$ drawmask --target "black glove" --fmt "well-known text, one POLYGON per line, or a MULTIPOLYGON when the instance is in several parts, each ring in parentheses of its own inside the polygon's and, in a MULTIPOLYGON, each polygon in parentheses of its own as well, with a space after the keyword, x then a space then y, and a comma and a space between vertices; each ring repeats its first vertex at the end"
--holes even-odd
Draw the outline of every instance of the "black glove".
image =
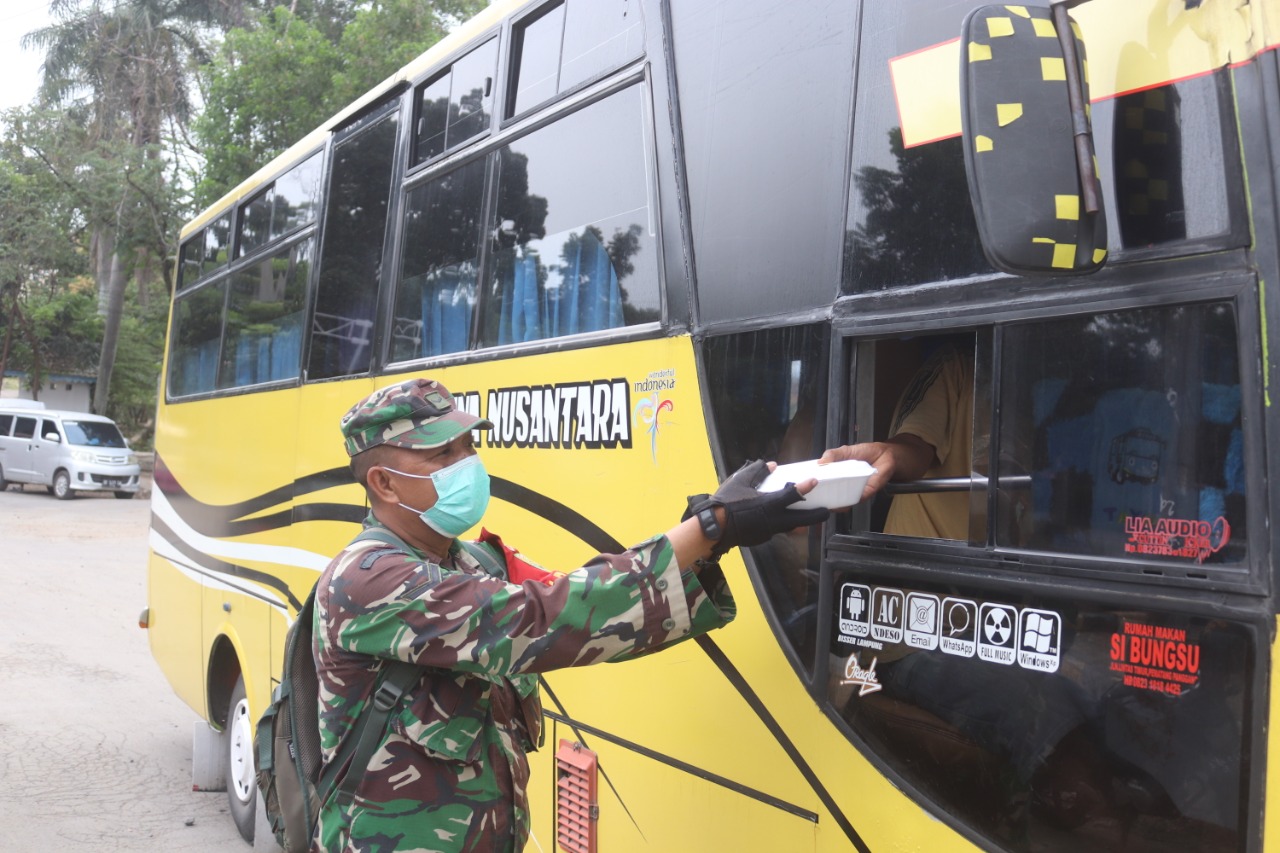
POLYGON ((734 547, 759 545, 767 541, 775 534, 825 521, 830 512, 825 508, 787 509, 803 497, 791 482, 782 491, 761 493, 756 487, 768 476, 769 470, 765 461, 750 461, 725 480, 713 495, 696 495, 688 497, 688 507, 682 519, 686 519, 709 507, 724 507, 726 517, 722 534, 713 550, 713 557, 718 557, 734 547))

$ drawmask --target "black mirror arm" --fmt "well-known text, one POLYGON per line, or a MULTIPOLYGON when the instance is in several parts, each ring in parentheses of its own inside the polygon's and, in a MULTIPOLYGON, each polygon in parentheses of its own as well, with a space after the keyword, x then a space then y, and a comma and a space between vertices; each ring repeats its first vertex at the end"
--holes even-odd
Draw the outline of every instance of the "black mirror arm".
POLYGON ((1086 103, 1083 94, 1084 90, 1079 59, 1068 13, 1068 7, 1079 4, 1080 0, 1058 0, 1051 5, 1054 25, 1062 48, 1069 101, 1073 124, 1074 140, 1082 194, 1082 201, 1085 213, 1096 214, 1100 208, 1100 187, 1094 164, 1094 153, 1086 103))

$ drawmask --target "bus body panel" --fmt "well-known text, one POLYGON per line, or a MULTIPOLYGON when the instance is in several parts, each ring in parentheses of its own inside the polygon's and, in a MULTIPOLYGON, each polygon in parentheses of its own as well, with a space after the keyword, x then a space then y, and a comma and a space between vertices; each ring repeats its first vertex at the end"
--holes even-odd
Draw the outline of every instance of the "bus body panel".
MULTIPOLYGON (((665 326, 443 354, 343 379, 287 382, 159 404, 150 591, 152 651, 177 693, 204 717, 218 719, 219 666, 243 668, 253 714, 264 708, 280 666, 285 632, 318 573, 356 531, 368 508, 361 488, 350 482, 337 424, 348 406, 374 389, 416 375, 442 380, 463 407, 495 422, 476 442, 494 485, 484 526, 533 561, 563 572, 673 526, 690 494, 710 490, 744 458, 808 459, 889 419, 894 400, 884 393, 863 410, 864 386, 905 384, 914 367, 905 354, 939 331, 965 334, 991 349, 1031 323, 1065 323, 1085 313, 1116 319, 1210 303, 1231 314, 1241 372, 1243 459, 1262 469, 1276 417, 1269 409, 1266 287, 1276 277, 1275 233, 1244 228, 1274 225, 1276 200, 1261 173, 1279 166, 1249 93, 1275 94, 1280 1, 1188 4, 1095 0, 1072 9, 1086 42, 1095 110, 1116 128, 1109 152, 1145 97, 1183 96, 1187 143, 1204 168, 1182 172, 1181 149, 1165 163, 1198 194, 1225 197, 1193 209, 1196 228, 1221 217, 1227 231, 1149 241, 1098 274, 1069 285, 994 276, 986 265, 956 266, 947 256, 982 257, 973 236, 946 233, 964 217, 957 84, 959 4, 805 4, 643 0, 644 74, 637 61, 517 116, 497 114, 490 130, 503 138, 419 167, 396 164, 392 211, 423 186, 636 85, 653 142, 649 221, 658 220, 665 326), (1228 158, 1248 151, 1250 220, 1230 167, 1214 172, 1217 142, 1228 158), (878 238, 891 259, 880 265, 856 260, 878 238), (893 234, 897 203, 914 208, 904 234, 893 234), (865 201, 862 181, 885 192, 865 201)), ((1111 694, 1131 690, 1127 709, 1150 710, 1151 732, 1167 724, 1167 749, 1238 785, 1240 818, 1191 826, 1180 840, 1214 850, 1268 850, 1280 844, 1262 812, 1279 797, 1270 760, 1280 716, 1269 693, 1278 676, 1269 504, 1249 467, 1248 559, 1234 576, 1197 574, 1194 562, 1135 565, 1122 551, 1019 549, 1000 544, 898 542, 834 516, 820 537, 797 535, 722 561, 739 610, 728 628, 638 661, 547 674, 544 747, 531 756, 533 833, 540 850, 556 846, 556 748, 566 738, 598 753, 600 850, 1070 850, 1079 827, 1038 825, 1036 841, 1003 833, 990 785, 956 773, 977 750, 967 731, 877 689, 840 628, 842 584, 1008 604, 1033 619, 1030 637, 1071 612, 1077 657, 1061 657, 1111 694), (1190 653, 1198 636, 1220 637, 1221 671, 1188 676, 1176 657, 1163 659, 1167 681, 1106 663, 1103 624, 1142 638, 1142 651, 1190 653), (1205 734, 1243 754, 1195 753, 1181 727, 1200 718, 1233 730, 1205 734), (1207 713, 1169 712, 1182 684, 1207 713)), ((505 74, 512 32, 553 4, 510 3, 494 6, 333 120, 336 127, 405 81, 401 116, 410 114, 417 86, 495 33, 505 74)), ((1160 443, 1136 427, 1112 447, 1110 480, 1120 490, 1156 481, 1160 443)), ((261 170, 183 230, 188 237, 256 192, 329 138, 324 128, 261 170)), ((1138 816, 1126 831, 1137 850, 1169 831, 1165 814, 1138 816)), ((1191 367, 1169 370, 1170 400, 1201 387, 1191 367)), ((986 664, 1030 680, 1056 661, 1032 655, 1027 664, 986 664)), ((483 269, 493 287, 505 223, 497 221, 483 269)), ((1166 355, 1171 364, 1200 341, 1191 322, 1166 355)), ((399 259, 402 223, 392 223, 385 264, 399 259)), ((1152 791, 1140 787, 1109 795, 1128 808, 1152 791)), ((1042 693, 1018 693, 1053 710, 1048 678, 1042 693)), ((1134 528, 1135 550, 1164 535, 1134 528)), ((394 312, 385 293, 374 336, 394 312)), ((1062 523, 1082 510, 1063 501, 1062 523)))

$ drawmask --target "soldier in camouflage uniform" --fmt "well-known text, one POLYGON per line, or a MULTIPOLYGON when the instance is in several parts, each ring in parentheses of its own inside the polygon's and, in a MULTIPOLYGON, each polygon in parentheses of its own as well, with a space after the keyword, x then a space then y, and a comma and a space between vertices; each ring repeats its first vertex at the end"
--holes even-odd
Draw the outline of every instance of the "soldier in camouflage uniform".
POLYGON ((311 851, 513 851, 522 849, 529 834, 527 753, 540 744, 542 715, 536 673, 566 667, 621 660, 658 649, 728 623, 735 615, 734 603, 717 564, 703 561, 736 545, 761 543, 773 533, 822 520, 827 510, 786 510, 817 481, 763 495, 753 488, 767 472, 763 462, 728 479, 715 495, 695 496, 683 522, 619 555, 601 555, 569 574, 552 574, 531 565, 489 533, 482 537, 505 564, 504 577, 492 574, 455 538, 479 522, 488 500, 488 478, 472 444, 472 431, 492 424, 456 408, 449 392, 436 381, 411 379, 375 392, 352 407, 341 423, 355 478, 365 486, 372 510, 363 533, 335 558, 319 579, 316 596, 315 651, 320 682, 320 727, 325 761, 329 761, 369 702, 383 660, 402 660, 424 666, 422 677, 402 698, 350 804, 332 796, 323 806, 311 851))

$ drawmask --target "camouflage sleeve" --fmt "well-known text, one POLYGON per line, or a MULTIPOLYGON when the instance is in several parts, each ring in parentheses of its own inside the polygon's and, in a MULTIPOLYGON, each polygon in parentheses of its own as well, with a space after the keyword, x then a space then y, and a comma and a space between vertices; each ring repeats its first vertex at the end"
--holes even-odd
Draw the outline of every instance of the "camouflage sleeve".
POLYGON ((693 573, 681 573, 666 536, 657 536, 619 555, 601 555, 548 585, 532 581, 518 585, 481 573, 453 570, 421 562, 398 550, 383 550, 371 559, 353 560, 333 573, 328 594, 330 642, 355 653, 410 661, 420 665, 476 673, 492 678, 626 659, 728 623, 735 615, 732 598, 718 573, 710 570, 713 587, 709 592, 693 573))

